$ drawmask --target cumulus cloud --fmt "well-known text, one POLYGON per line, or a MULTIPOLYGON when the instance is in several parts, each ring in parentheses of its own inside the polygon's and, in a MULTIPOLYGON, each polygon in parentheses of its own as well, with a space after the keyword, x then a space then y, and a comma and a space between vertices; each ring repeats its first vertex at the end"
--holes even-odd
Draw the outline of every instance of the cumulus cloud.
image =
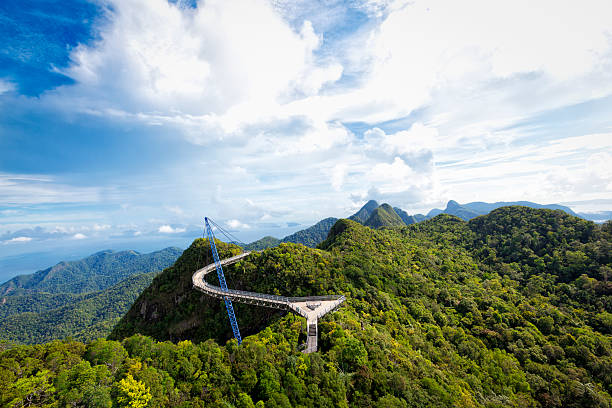
POLYGON ((85 234, 81 233, 77 233, 72 236, 72 239, 79 240, 85 239, 88 237, 85 234))
POLYGON ((233 229, 249 229, 250 227, 250 225, 243 223, 236 219, 232 219, 226 222, 227 226, 233 229))
POLYGON ((158 228, 158 232, 160 233, 169 234, 173 234, 182 233, 186 231, 186 228, 178 227, 173 227, 169 225, 163 225, 158 228))
POLYGON ((31 241, 32 239, 39 240, 59 238, 65 237, 70 235, 67 229, 63 230, 55 229, 51 230, 38 226, 34 228, 25 228, 14 231, 7 231, 0 235, 0 241, 7 241, 20 242, 31 241))
POLYGON ((612 172, 610 164, 612 160, 612 154, 605 152, 598 152, 587 157, 585 161, 578 166, 571 168, 558 166, 542 174, 542 182, 540 187, 550 195, 561 201, 576 196, 587 198, 601 197, 612 192, 612 172))
POLYGON ((277 108, 279 101, 318 93, 325 84, 339 80, 343 67, 332 60, 319 61, 314 52, 320 45, 321 39, 307 19, 296 31, 264 0, 249 1, 243 0, 229 2, 217 0, 201 2, 196 9, 182 8, 164 0, 113 1, 108 22, 99 28, 100 40, 89 46, 81 45, 71 55, 72 64, 61 72, 77 81, 77 85, 64 87, 48 96, 55 102, 70 109, 78 109, 92 113, 96 112, 132 119, 218 128, 227 133, 254 116, 267 116, 277 108))
MULTIPOLYGON (((609 146, 600 142, 605 136, 555 143, 556 135, 528 142, 530 129, 517 129, 516 125, 548 110, 612 93, 609 2, 596 0, 585 6, 546 0, 535 5, 525 0, 502 5, 483 0, 398 2, 383 0, 349 2, 371 18, 355 31, 335 31, 334 25, 345 16, 347 4, 335 3, 331 14, 328 9, 317 10, 307 1, 205 1, 190 9, 162 0, 109 0, 108 18, 97 29, 97 41, 73 49, 69 66, 60 70, 76 82, 41 95, 40 104, 73 113, 102 116, 107 120, 149 126, 206 148, 206 158, 176 163, 176 169, 160 175, 173 181, 150 187, 137 199, 124 192, 133 205, 121 208, 126 217, 150 217, 160 207, 176 216, 130 227, 128 234, 169 234, 190 233, 185 226, 192 222, 204 202, 217 219, 228 219, 229 228, 253 228, 289 216, 301 222, 331 215, 341 216, 354 199, 374 198, 407 207, 450 198, 470 202, 478 193, 482 199, 518 199, 503 194, 523 195, 534 200, 542 191, 555 192, 553 197, 609 190, 609 146), (176 201, 160 202, 169 189, 176 201), (207 186, 197 192, 192 186, 207 186)), ((117 196, 104 189, 73 186, 51 177, 0 175, 0 202, 21 204, 112 201, 117 196)), ((58 232, 70 237, 78 231, 58 232)))
MULTIPOLYGON (((391 11, 381 24, 373 29, 368 36, 357 38, 352 48, 356 60, 365 60, 363 85, 349 93, 340 106, 347 113, 353 112, 357 120, 376 122, 404 116, 424 104, 445 104, 438 97, 478 104, 479 100, 471 100, 472 95, 491 91, 490 85, 503 86, 505 81, 515 85, 524 82, 531 83, 532 95, 528 104, 539 103, 541 108, 552 104, 574 102, 594 97, 591 89, 561 94, 565 99, 550 100, 550 89, 564 84, 567 88, 574 87, 576 79, 592 76, 600 80, 611 75, 602 70, 604 64, 609 64, 611 47, 610 38, 609 3, 604 0, 591 2, 588 7, 578 7, 570 2, 542 1, 535 8, 532 2, 521 1, 504 4, 496 4, 482 0, 472 0, 464 2, 440 1, 415 1, 391 11), (537 87, 543 86, 537 96, 533 97, 534 83, 530 81, 534 74, 540 78, 537 87)), ((505 98, 517 99, 511 88, 503 91, 505 98)), ((598 89, 603 96, 610 91, 610 86, 598 89)))

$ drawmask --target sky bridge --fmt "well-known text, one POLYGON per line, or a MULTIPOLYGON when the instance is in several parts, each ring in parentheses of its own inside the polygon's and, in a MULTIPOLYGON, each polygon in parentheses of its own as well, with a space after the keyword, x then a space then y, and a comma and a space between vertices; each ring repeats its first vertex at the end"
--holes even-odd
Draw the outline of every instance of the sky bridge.
MULTIPOLYGON (((230 317, 231 322, 233 313, 231 301, 274 308, 289 311, 305 318, 307 322, 307 341, 304 353, 317 352, 318 324, 318 319, 337 308, 345 301, 345 297, 341 295, 298 297, 288 297, 224 288, 207 283, 204 276, 216 270, 218 273, 222 266, 233 264, 250 255, 252 252, 245 252, 235 256, 214 262, 196 271, 192 277, 194 288, 212 297, 225 300, 227 306, 229 301, 228 311, 232 309, 230 317)), ((233 317, 232 326, 236 325, 235 335, 237 331, 237 323, 233 317)), ((237 338, 241 341, 238 331, 237 338)))

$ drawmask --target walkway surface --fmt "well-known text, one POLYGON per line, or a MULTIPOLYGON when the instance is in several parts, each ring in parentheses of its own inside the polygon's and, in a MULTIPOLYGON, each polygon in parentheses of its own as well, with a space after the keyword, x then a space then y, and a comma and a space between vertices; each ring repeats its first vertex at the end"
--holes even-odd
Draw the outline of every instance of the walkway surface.
MULTIPOLYGON (((215 262, 196 271, 191 278, 195 288, 210 296, 222 299, 227 298, 234 302, 259 305, 290 311, 306 318, 307 322, 307 343, 305 353, 317 352, 317 320, 337 308, 346 300, 344 296, 337 295, 302 297, 288 297, 229 289, 225 290, 218 286, 212 285, 205 281, 205 275, 216 270, 215 262)), ((233 257, 224 259, 219 262, 224 266, 233 264, 250 255, 249 251, 233 257)))

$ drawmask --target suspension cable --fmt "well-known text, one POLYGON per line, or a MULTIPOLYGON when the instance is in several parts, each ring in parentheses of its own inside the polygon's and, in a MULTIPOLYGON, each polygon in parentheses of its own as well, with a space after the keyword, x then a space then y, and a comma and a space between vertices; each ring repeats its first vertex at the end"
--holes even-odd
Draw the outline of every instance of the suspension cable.
POLYGON ((241 246, 244 247, 246 244, 228 231, 223 228, 215 222, 209 218, 208 219, 221 233, 225 235, 225 237, 229 240, 227 241, 237 243, 241 246))

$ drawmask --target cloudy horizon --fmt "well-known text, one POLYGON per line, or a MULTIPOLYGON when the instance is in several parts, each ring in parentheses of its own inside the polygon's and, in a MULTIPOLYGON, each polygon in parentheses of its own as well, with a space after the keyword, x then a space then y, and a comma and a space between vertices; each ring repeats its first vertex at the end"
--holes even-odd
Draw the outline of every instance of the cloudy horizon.
POLYGON ((6 256, 49 248, 139 247, 186 242, 201 234, 202 217, 208 216, 251 241, 265 235, 281 237, 330 216, 341 217, 355 212, 368 198, 390 203, 414 214, 444 207, 447 201, 525 201, 566 204, 576 211, 612 210, 612 6, 609 1, 567 2, 410 1, 374 0, 331 1, 299 0, 168 1, 164 0, 71 0, 62 4, 8 1, 0 5, 2 48, 0 78, 0 253, 6 256))

